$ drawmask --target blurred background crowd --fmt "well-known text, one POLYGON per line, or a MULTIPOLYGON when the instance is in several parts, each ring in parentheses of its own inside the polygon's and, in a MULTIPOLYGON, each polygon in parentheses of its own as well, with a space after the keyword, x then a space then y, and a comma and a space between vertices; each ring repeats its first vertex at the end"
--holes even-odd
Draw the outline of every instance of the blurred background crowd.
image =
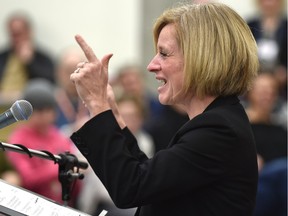
MULTIPOLYGON (((84 160, 69 139, 71 133, 81 127, 88 118, 88 113, 78 97, 73 84, 70 80, 70 74, 75 70, 77 63, 82 62, 85 58, 79 48, 74 44, 65 46, 56 56, 41 48, 41 44, 36 43, 37 37, 34 21, 26 11, 15 10, 5 18, 3 29, 8 39, 0 51, 0 110, 4 112, 18 99, 26 99, 31 103, 34 109, 33 113, 28 121, 16 123, 1 130, 0 136, 1 141, 13 144, 21 144, 29 148, 37 150, 46 150, 54 154, 58 154, 68 151, 84 160)), ((255 12, 252 16, 243 17, 247 22, 257 42, 260 65, 259 73, 251 90, 246 94, 241 96, 241 100, 247 112, 254 133, 258 155, 259 181, 255 216, 281 216, 287 215, 287 7, 286 0, 254 0, 255 12)), ((120 111, 124 118, 128 127, 136 137, 140 148, 150 157, 167 146, 174 133, 188 120, 188 116, 178 107, 161 105, 158 101, 155 85, 145 68, 145 61, 140 62, 127 58, 112 68, 110 82, 115 91, 120 111)), ((22 187, 56 201, 61 204, 61 186, 58 180, 58 167, 52 162, 37 158, 30 158, 19 153, 4 151, 0 153, 0 175, 1 179, 11 184, 22 187)), ((70 206, 92 215, 97 215, 104 209, 108 210, 108 215, 134 215, 135 209, 122 210, 115 207, 103 185, 89 167, 84 173, 85 178, 74 186, 70 206)), ((163 5, 160 11, 178 1, 167 2, 163 5)), ((102 39, 99 43, 104 44, 111 42, 102 39)), ((96 26, 90 26, 90 31, 95 31, 96 26)), ((147 31, 151 32, 152 26, 152 21, 147 31)), ((146 44, 136 46, 145 48, 146 44)), ((48 37, 44 39, 50 41, 48 37)))

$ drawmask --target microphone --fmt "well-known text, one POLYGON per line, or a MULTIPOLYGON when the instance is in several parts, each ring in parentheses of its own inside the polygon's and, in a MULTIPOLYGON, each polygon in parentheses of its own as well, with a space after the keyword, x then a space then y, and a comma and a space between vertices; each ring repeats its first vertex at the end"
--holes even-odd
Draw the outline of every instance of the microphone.
POLYGON ((0 129, 14 123, 18 121, 24 120, 28 120, 28 119, 31 115, 33 111, 33 108, 29 101, 23 100, 18 100, 11 106, 12 107, 0 115, 0 129))

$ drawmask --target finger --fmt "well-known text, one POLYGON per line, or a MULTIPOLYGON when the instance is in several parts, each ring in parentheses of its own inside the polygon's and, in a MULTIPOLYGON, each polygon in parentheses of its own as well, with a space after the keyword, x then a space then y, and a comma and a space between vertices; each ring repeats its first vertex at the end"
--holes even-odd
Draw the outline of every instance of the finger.
POLYGON ((80 69, 81 68, 77 68, 74 72, 75 73, 79 73, 80 69))
POLYGON ((76 77, 78 77, 80 69, 81 68, 77 68, 74 72, 70 74, 70 79, 73 83, 76 79, 76 77))
POLYGON ((94 62, 98 60, 92 49, 80 35, 76 35, 75 38, 77 42, 83 51, 86 57, 89 62, 94 62))
POLYGON ((74 84, 75 80, 75 74, 77 73, 71 73, 70 76, 70 82, 71 80, 74 84))
POLYGON ((101 61, 103 66, 103 69, 107 72, 108 71, 108 67, 109 63, 110 60, 113 55, 114 54, 108 54, 104 56, 101 61))
POLYGON ((79 68, 83 68, 86 63, 87 63, 89 62, 86 61, 78 63, 76 67, 79 68))

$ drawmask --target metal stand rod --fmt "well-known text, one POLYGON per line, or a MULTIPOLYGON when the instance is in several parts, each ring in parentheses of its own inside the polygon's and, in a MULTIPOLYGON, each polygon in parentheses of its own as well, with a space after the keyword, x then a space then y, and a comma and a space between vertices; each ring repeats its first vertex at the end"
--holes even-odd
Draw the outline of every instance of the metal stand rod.
MULTIPOLYGON (((28 154, 30 157, 35 156, 46 159, 54 161, 56 163, 61 163, 63 159, 64 158, 58 155, 54 155, 48 152, 43 150, 44 151, 35 150, 27 148, 18 144, 10 144, 2 142, 0 142, 0 150, 6 151, 7 150, 8 150, 25 154, 28 154)), ((74 166, 82 169, 86 169, 88 168, 88 164, 86 162, 78 161, 74 166)))
POLYGON ((76 156, 67 152, 64 153, 59 155, 55 155, 47 151, 43 150, 42 151, 30 149, 20 144, 10 144, 2 142, 0 142, 0 150, 6 151, 7 150, 16 152, 26 154, 31 158, 34 156, 45 159, 54 161, 55 165, 57 162, 59 166, 58 173, 58 178, 62 186, 62 200, 64 201, 64 205, 68 205, 68 201, 70 200, 70 196, 71 186, 74 180, 77 179, 83 179, 84 175, 80 173, 79 174, 79 169, 87 169, 88 167, 88 163, 84 162, 78 160, 76 156), (76 167, 77 173, 74 172, 76 167))

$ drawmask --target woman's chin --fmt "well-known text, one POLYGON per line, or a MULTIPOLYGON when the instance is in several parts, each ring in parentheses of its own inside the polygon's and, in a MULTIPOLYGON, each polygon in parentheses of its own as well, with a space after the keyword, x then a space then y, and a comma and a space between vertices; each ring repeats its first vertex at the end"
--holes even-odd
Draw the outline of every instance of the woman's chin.
POLYGON ((159 102, 163 105, 172 105, 172 103, 171 99, 169 100, 168 98, 164 97, 163 98, 160 94, 158 98, 159 100, 159 102))

